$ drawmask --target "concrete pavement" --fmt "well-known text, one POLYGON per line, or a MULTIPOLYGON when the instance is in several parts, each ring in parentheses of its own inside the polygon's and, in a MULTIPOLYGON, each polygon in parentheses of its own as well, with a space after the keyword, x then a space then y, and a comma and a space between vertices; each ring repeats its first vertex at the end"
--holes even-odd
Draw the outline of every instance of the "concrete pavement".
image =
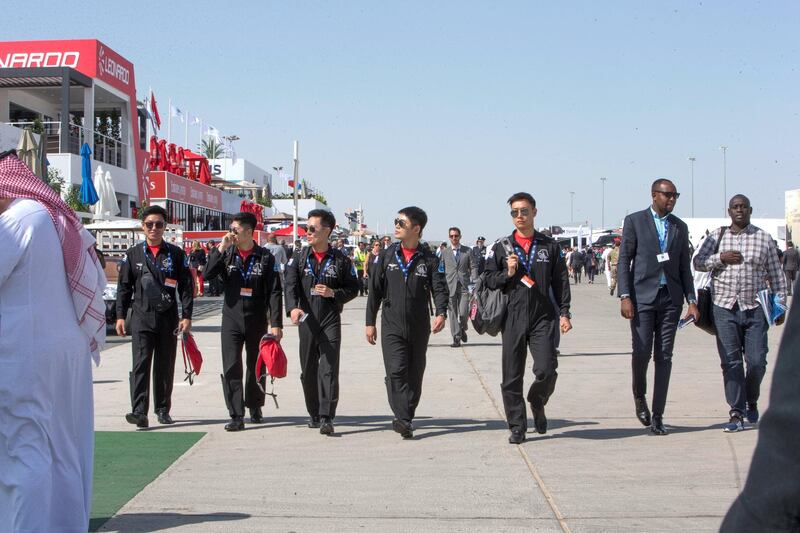
MULTIPOLYGON (((267 397, 267 422, 230 435, 223 430, 227 415, 220 384, 219 314, 195 321, 194 334, 205 358, 202 372, 191 388, 183 381, 182 362, 178 359, 172 414, 177 424, 167 427, 154 424, 149 431, 207 431, 207 435, 105 524, 101 531, 492 531, 714 531, 743 484, 757 437, 755 428, 732 436, 720 430, 727 417, 720 369, 713 338, 692 327, 678 333, 666 420, 670 436, 654 437, 635 419, 630 384, 630 334, 627 322, 620 318, 618 300, 609 296, 604 284, 573 286, 574 330, 562 339, 558 387, 547 408, 551 428, 546 435, 528 434, 529 440, 521 446, 508 445, 500 392, 500 338, 470 334, 470 342, 459 349, 450 348, 447 330, 432 338, 414 441, 404 441, 392 431, 380 347, 367 345, 363 333, 365 297, 349 303, 344 314, 340 401, 335 437, 325 437, 304 425, 307 418, 299 380, 296 327, 286 327, 283 345, 289 359, 289 375, 276 383, 280 410, 267 397)), ((122 417, 129 409, 130 344, 117 342, 104 352, 102 367, 95 369, 96 429, 133 431, 122 417)), ((781 327, 770 331, 770 362, 776 354, 781 327)), ((767 408, 771 368, 764 382, 761 409, 767 408)))

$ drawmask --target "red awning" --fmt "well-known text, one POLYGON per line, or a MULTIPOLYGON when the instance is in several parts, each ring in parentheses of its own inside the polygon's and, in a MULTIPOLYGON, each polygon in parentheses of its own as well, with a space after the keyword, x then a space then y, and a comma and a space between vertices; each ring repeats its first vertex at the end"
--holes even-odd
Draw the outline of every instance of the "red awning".
MULTIPOLYGON (((293 233, 293 225, 289 226, 284 228, 282 228, 274 232, 273 231, 273 235, 278 236, 291 236, 293 233)), ((298 226, 297 236, 305 236, 307 233, 305 229, 301 226, 298 226)))

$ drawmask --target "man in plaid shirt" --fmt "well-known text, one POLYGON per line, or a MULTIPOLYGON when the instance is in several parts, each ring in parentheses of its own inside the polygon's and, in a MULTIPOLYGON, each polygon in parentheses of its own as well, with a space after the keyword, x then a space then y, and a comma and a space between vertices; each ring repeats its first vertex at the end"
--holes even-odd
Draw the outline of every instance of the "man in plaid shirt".
MULTIPOLYGON (((785 304, 786 284, 774 242, 770 234, 750 224, 752 209, 749 199, 743 195, 736 195, 730 200, 728 212, 731 218, 730 228, 721 228, 704 241, 694 260, 695 270, 712 273, 713 314, 717 332, 717 344, 722 366, 726 399, 730 407, 730 420, 723 430, 727 432, 742 431, 744 415, 751 424, 757 423, 759 415, 757 404, 760 393, 760 385, 766 371, 767 339, 768 322, 756 299, 758 291, 768 287, 785 304), (743 355, 748 366, 745 374, 743 355), (718 241, 720 253, 714 253, 718 241)), ((783 324, 784 316, 776 320, 776 325, 783 324)))

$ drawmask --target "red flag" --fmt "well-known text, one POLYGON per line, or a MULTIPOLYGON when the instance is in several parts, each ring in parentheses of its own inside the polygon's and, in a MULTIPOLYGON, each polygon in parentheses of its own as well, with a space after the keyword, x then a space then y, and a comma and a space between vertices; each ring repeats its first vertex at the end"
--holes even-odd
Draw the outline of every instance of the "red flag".
POLYGON ((294 187, 294 181, 292 180, 288 180, 288 183, 289 187, 294 187))
POLYGON ((150 106, 151 104, 151 112, 154 118, 157 128, 160 128, 161 124, 160 117, 157 106, 157 103, 153 92, 151 90, 150 106))

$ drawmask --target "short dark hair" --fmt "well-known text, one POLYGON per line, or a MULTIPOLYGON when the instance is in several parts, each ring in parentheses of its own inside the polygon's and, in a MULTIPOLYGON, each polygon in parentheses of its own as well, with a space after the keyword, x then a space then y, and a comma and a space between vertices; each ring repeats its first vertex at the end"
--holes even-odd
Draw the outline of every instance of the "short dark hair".
POLYGON ((149 215, 159 215, 163 218, 166 223, 168 216, 167 211, 163 207, 156 205, 152 205, 145 208, 142 212, 142 220, 146 219, 149 215))
POLYGON ((422 231, 426 225, 428 218, 424 210, 418 207, 414 206, 410 206, 399 210, 398 213, 406 216, 412 223, 412 224, 420 226, 420 236, 422 235, 422 231))
POLYGON ((675 188, 675 184, 670 180, 666 178, 659 178, 654 181, 651 186, 651 192, 656 191, 659 186, 666 183, 671 185, 675 188))
POLYGON ((507 203, 510 205, 517 201, 523 200, 528 202, 532 207, 536 208, 536 202, 534 198, 531 194, 524 192, 519 192, 514 194, 508 199, 507 203))
POLYGON ((448 230, 448 234, 453 231, 457 231, 460 237, 461 233, 461 230, 457 227, 450 227, 448 230))
POLYGON ((321 219, 323 225, 331 229, 332 229, 336 226, 336 222, 335 217, 332 212, 322 209, 314 209, 309 211, 307 217, 309 219, 313 217, 317 217, 321 219))
POLYGON ((787 241, 786 244, 787 247, 792 247, 794 246, 793 241, 787 241))
POLYGON ((750 199, 746 196, 743 194, 735 194, 729 201, 729 206, 733 204, 734 200, 739 199, 745 200, 749 207, 751 204, 750 199))
POLYGON ((250 230, 255 230, 257 224, 257 220, 254 214, 249 212, 240 212, 233 216, 232 222, 237 222, 241 225, 249 226, 250 230))

